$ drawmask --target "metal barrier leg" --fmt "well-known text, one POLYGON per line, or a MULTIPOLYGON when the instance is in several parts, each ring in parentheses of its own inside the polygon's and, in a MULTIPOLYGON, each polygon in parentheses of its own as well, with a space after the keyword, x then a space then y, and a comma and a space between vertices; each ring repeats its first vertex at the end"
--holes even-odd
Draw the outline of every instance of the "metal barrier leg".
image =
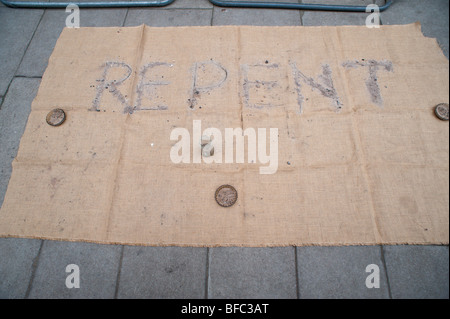
MULTIPOLYGON (((212 4, 218 6, 223 7, 246 8, 256 8, 279 9, 288 9, 307 10, 330 11, 358 12, 366 12, 366 6, 338 5, 315 4, 283 3, 268 2, 246 1, 233 1, 213 0, 209 0, 212 4)), ((393 2, 393 0, 387 0, 385 5, 379 7, 380 12, 385 10, 389 8, 393 2)))
POLYGON ((136 1, 119 1, 115 2, 111 1, 101 2, 79 2, 75 1, 71 2, 33 2, 2 0, 0 0, 4 5, 13 8, 24 8, 43 9, 62 8, 66 8, 70 3, 76 5, 80 8, 110 8, 133 7, 161 7, 166 6, 174 2, 176 0, 162 0, 144 1, 140 2, 136 1))

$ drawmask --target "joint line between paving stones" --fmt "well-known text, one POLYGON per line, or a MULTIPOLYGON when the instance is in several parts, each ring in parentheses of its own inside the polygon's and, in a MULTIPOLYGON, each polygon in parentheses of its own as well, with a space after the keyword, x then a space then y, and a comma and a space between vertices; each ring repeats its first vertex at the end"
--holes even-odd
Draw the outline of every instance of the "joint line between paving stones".
POLYGON ((296 295, 297 299, 300 299, 300 286, 299 279, 298 262, 298 247, 294 246, 294 253, 295 269, 296 287, 296 295))
POLYGON ((122 24, 122 27, 124 27, 128 16, 129 10, 129 9, 128 7, 122 24))
POLYGON ((381 257, 382 262, 386 277, 386 279, 388 290, 388 294, 390 299, 392 299, 391 287, 390 286, 389 276, 385 260, 384 252, 384 248, 383 245, 380 245, 381 257))
POLYGON ((124 245, 121 246, 121 251, 119 261, 118 271, 117 273, 115 289, 114 295, 114 299, 117 299, 118 297, 119 284, 121 275, 122 264, 123 260, 124 249, 124 245))
POLYGON ((207 247, 206 256, 206 275, 205 273, 206 278, 205 283, 205 299, 209 299, 209 289, 210 271, 210 249, 211 248, 207 247))
MULTIPOLYGON (((303 23, 303 16, 304 12, 303 10, 299 10, 300 22, 300 24, 301 26, 305 25, 303 23)), ((302 4, 302 0, 298 0, 298 3, 301 4, 302 4)))
POLYGON ((32 270, 29 283, 25 295, 25 299, 28 299, 30 294, 35 275, 37 268, 39 262, 40 256, 44 242, 44 240, 39 240, 41 241, 38 253, 34 259, 33 258, 32 266, 32 270))
POLYGON ((214 6, 211 10, 211 17, 210 26, 211 26, 215 25, 213 24, 214 14, 214 6))
POLYGON ((19 78, 34 79, 42 79, 42 76, 29 76, 21 75, 17 75, 13 77, 15 78, 19 78))

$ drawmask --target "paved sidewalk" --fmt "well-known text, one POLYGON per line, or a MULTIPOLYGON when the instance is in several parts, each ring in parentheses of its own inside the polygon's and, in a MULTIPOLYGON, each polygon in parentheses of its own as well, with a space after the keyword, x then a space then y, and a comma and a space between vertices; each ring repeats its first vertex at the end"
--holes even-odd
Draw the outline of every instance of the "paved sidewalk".
MULTIPOLYGON (((361 246, 337 247, 229 248, 145 247, 64 242, 28 239, 0 238, 0 298, 288 298, 449 298, 449 246, 361 246), (66 289, 66 267, 69 263, 79 265, 81 281, 79 289, 66 289), (370 264, 378 265, 380 270, 380 289, 367 289, 365 283, 368 274, 365 267, 370 264)), ((30 105, 36 94, 49 57, 68 15, 64 10, 13 9, 0 5, 0 113, 0 206, 3 200, 11 172, 11 162, 15 156, 30 110, 30 105)), ((81 26, 134 26, 144 23, 151 26, 231 25, 364 25, 367 13, 320 12, 288 10, 214 8, 207 0, 177 0, 172 5, 161 8, 81 9, 81 26)), ((449 56, 449 2, 445 0, 395 0, 391 8, 381 14, 382 24, 402 24, 421 21, 424 35, 437 38, 445 55, 449 56)), ((307 0, 308 3, 383 4, 381 0, 307 0)), ((284 0, 279 2, 299 2, 296 0, 284 0)))

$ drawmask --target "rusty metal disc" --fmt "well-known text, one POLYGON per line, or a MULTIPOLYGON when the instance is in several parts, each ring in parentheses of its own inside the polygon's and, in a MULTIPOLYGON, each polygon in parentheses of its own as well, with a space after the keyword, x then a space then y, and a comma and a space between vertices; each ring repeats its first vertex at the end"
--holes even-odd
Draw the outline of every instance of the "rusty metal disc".
POLYGON ((442 104, 438 104, 435 109, 435 113, 438 118, 444 121, 449 121, 449 104, 445 103, 440 103, 442 104))
POLYGON ((46 120, 49 125, 54 126, 58 126, 64 123, 65 119, 66 119, 66 115, 63 109, 54 109, 47 114, 46 120))
POLYGON ((223 207, 230 207, 236 203, 238 196, 236 189, 233 186, 229 185, 222 185, 216 190, 215 195, 215 199, 218 204, 223 207))

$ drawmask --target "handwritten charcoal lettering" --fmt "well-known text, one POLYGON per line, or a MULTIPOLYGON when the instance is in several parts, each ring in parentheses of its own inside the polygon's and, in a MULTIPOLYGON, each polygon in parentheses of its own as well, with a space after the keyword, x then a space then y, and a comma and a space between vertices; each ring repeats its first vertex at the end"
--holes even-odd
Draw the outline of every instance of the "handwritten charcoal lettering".
POLYGON ((228 72, 223 66, 216 62, 212 60, 208 61, 194 63, 192 70, 192 87, 188 101, 190 109, 194 109, 197 104, 201 96, 201 94, 208 93, 214 89, 221 87, 226 81, 228 76, 228 72), (212 74, 219 78, 211 80, 211 74, 212 74), (199 76, 203 74, 203 77, 199 76))
POLYGON ((140 80, 139 80, 136 91, 136 105, 132 108, 124 111, 131 114, 135 111, 146 110, 164 110, 168 109, 168 105, 159 105, 146 107, 142 107, 142 97, 147 90, 148 97, 151 98, 155 93, 157 86, 165 86, 171 83, 167 81, 151 81, 145 78, 149 69, 153 69, 159 67, 171 67, 172 64, 161 62, 154 62, 146 64, 142 67, 139 73, 140 80))
MULTIPOLYGON (((132 114, 137 111, 156 111, 167 110, 169 106, 155 101, 158 88, 171 85, 170 81, 155 80, 151 78, 157 68, 163 68, 173 67, 173 64, 162 62, 152 62, 142 66, 139 73, 135 75, 137 80, 135 87, 135 101, 129 101, 119 88, 127 81, 131 81, 132 67, 124 62, 110 61, 103 64, 103 70, 97 85, 95 96, 90 111, 99 111, 105 94, 111 94, 121 105, 124 113, 132 114), (144 105, 144 97, 150 101, 154 105, 144 105)), ((331 100, 333 109, 338 112, 342 109, 343 105, 333 82, 332 70, 329 64, 322 64, 322 73, 315 78, 305 75, 295 62, 289 61, 289 65, 293 76, 293 86, 296 90, 292 94, 297 94, 297 113, 302 114, 306 98, 302 90, 305 85, 311 87, 313 91, 317 91, 323 96, 331 100)), ((245 107, 260 109, 277 106, 269 101, 265 94, 277 95, 272 90, 281 86, 277 80, 249 79, 249 71, 263 68, 270 72, 279 68, 279 64, 273 63, 269 64, 267 60, 265 64, 241 65, 240 94, 245 107), (252 102, 251 93, 263 96, 256 102, 252 102)), ((190 70, 192 75, 192 83, 187 100, 189 108, 193 110, 199 103, 202 94, 209 94, 214 90, 222 87, 228 81, 228 72, 226 68, 216 61, 195 62, 190 70)), ((383 60, 356 60, 343 62, 341 66, 347 69, 363 67, 368 68, 368 76, 365 81, 365 85, 370 95, 371 102, 378 106, 382 106, 383 102, 379 85, 378 72, 382 70, 393 73, 393 65, 391 61, 383 60)))
POLYGON ((299 107, 299 113, 301 114, 303 111, 304 97, 301 91, 303 81, 305 83, 314 89, 319 91, 325 97, 332 99, 336 111, 340 111, 343 105, 340 101, 339 97, 333 83, 332 76, 332 72, 330 66, 327 64, 322 65, 322 74, 318 76, 318 79, 316 80, 303 74, 298 68, 295 62, 290 62, 294 78, 295 83, 297 87, 297 99, 299 107))
POLYGON ((93 111, 100 111, 100 106, 101 98, 105 90, 108 90, 122 105, 126 109, 130 107, 127 100, 124 95, 120 92, 118 88, 129 78, 132 73, 132 68, 127 64, 123 62, 105 62, 102 77, 97 81, 101 83, 97 87, 96 95, 93 101, 93 104, 90 110, 93 111), (109 74, 112 68, 118 68, 122 69, 127 73, 122 78, 110 80, 107 80, 109 74))
POLYGON ((393 72, 393 65, 391 61, 384 60, 384 61, 369 60, 365 61, 357 61, 347 61, 342 64, 345 68, 367 67, 369 71, 369 75, 366 81, 366 87, 370 95, 371 100, 374 104, 378 106, 382 106, 383 102, 380 89, 378 82, 378 72, 381 67, 386 71, 393 72))
POLYGON ((241 65, 241 70, 243 79, 242 83, 243 93, 243 100, 245 107, 251 108, 262 109, 266 107, 274 107, 275 105, 267 101, 262 100, 257 103, 251 103, 250 90, 252 88, 259 90, 269 91, 278 86, 278 81, 270 81, 258 80, 250 81, 248 77, 249 72, 251 68, 256 68, 260 67, 270 69, 278 68, 278 64, 258 64, 254 65, 241 65))

